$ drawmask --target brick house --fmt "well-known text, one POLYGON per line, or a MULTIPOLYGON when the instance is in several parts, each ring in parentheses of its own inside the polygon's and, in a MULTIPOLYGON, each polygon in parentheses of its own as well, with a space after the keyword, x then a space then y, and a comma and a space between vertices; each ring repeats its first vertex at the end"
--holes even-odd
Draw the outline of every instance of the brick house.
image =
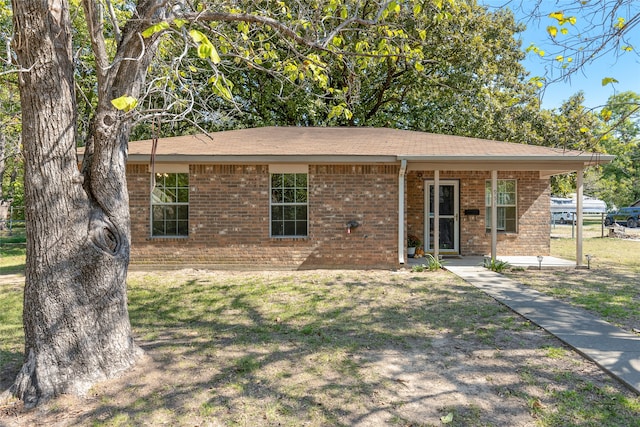
POLYGON ((579 192, 584 167, 611 161, 611 156, 478 139, 381 128, 326 128, 266 127, 159 139, 152 167, 151 162, 152 140, 130 142, 127 172, 131 214, 133 264, 204 265, 214 268, 241 268, 255 266, 262 268, 397 268, 407 260, 407 234, 419 236, 426 251, 440 255, 548 255, 550 247, 550 175, 578 170, 579 192))

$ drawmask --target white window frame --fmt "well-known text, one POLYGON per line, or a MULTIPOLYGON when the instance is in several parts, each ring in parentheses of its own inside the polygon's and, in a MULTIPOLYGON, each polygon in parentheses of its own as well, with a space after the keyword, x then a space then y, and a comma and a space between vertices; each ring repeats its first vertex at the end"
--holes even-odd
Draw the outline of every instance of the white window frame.
POLYGON ((181 168, 177 171, 163 171, 164 168, 157 168, 161 171, 156 170, 155 173, 153 190, 150 195, 150 236, 153 238, 187 238, 189 235, 189 225, 190 217, 189 206, 190 192, 189 181, 190 177, 187 168, 186 172, 181 168), (164 201, 160 200, 159 195, 155 190, 161 179, 163 184, 170 175, 176 175, 176 186, 170 188, 176 192, 174 201, 164 201), (176 211, 176 218, 167 220, 166 217, 160 220, 154 219, 155 209, 153 209, 158 207, 167 208, 173 207, 176 211), (186 206, 186 230, 180 234, 180 223, 185 221, 178 216, 180 212, 184 213, 186 206), (153 224, 158 221, 164 222, 164 233, 156 233, 156 229, 153 224), (171 222, 175 222, 175 233, 166 233, 166 225, 171 222), (186 175, 187 180, 186 185, 178 185, 178 175, 186 175), (186 193, 186 202, 185 199, 185 191, 186 193))
MULTIPOLYGON (((518 229, 517 186, 517 179, 497 179, 498 192, 497 197, 497 232, 502 233, 517 233, 518 229), (513 184, 513 192, 504 191, 504 185, 508 182, 513 184), (511 217, 507 216, 508 211, 514 212, 511 217), (508 226, 508 222, 512 223, 512 226, 508 226)), ((491 233, 491 213, 492 201, 491 180, 486 180, 485 185, 485 229, 487 233, 491 233)))
POLYGON ((307 238, 309 235, 309 180, 308 167, 272 167, 270 169, 270 199, 269 216, 270 238, 307 238), (274 219, 274 207, 283 207, 282 219, 274 219), (284 187, 285 176, 294 176, 294 186, 284 187), (285 219, 284 209, 292 209, 294 213, 294 219, 285 219), (297 187, 298 175, 305 175, 305 187, 297 187), (282 187, 274 187, 273 185, 275 176, 282 177, 282 187), (295 230, 294 233, 285 233, 286 223, 293 224, 295 230), (305 214, 303 219, 298 218, 297 211, 299 207, 305 207, 305 214), (304 190, 305 194, 304 201, 296 200, 299 190, 304 190), (284 189, 294 194, 293 199, 285 200, 284 189), (274 233, 274 224, 282 224, 281 232, 274 233), (304 232, 298 232, 298 224, 304 224, 304 232))

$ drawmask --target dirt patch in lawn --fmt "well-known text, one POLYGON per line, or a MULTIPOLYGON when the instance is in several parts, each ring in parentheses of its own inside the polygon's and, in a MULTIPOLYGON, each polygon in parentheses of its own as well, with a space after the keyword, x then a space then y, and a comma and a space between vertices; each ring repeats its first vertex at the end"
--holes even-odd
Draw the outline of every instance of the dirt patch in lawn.
MULTIPOLYGON (((248 273, 183 270, 164 274, 130 273, 130 314, 137 340, 146 353, 134 369, 116 379, 97 384, 84 399, 66 395, 31 410, 24 410, 17 401, 0 407, 0 426, 153 425, 223 426, 230 425, 283 425, 434 426, 448 424, 458 426, 502 425, 519 426, 554 425, 587 425, 593 419, 600 425, 628 425, 640 415, 638 399, 590 362, 563 346, 559 341, 448 272, 330 271, 248 273)), ((3 387, 17 367, 1 367, 3 387)))

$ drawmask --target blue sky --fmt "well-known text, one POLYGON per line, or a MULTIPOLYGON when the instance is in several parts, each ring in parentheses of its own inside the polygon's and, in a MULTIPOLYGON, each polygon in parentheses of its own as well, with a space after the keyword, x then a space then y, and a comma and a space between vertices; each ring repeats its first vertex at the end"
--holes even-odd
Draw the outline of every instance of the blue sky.
MULTIPOLYGON (((636 42, 637 51, 625 53, 617 58, 613 53, 596 60, 572 75, 570 79, 552 83, 547 86, 543 98, 543 107, 548 109, 557 108, 572 95, 579 91, 583 91, 585 95, 585 106, 598 109, 604 104, 611 95, 629 90, 640 93, 640 58, 638 54, 640 50, 640 29, 635 29, 630 38, 632 43, 636 42), (602 78, 611 77, 617 79, 618 83, 602 87, 602 78)), ((531 76, 546 76, 545 67, 550 68, 549 59, 556 56, 549 56, 553 51, 546 29, 548 25, 553 25, 553 20, 549 18, 542 18, 537 21, 529 21, 525 32, 521 34, 522 48, 526 48, 532 43, 546 51, 545 60, 533 52, 529 52, 523 64, 531 72, 531 76)), ((547 14, 559 10, 555 1, 541 0, 541 11, 547 14)), ((495 5, 504 5, 506 0, 479 0, 480 4, 495 5)), ((516 11, 516 18, 527 19, 521 12, 516 11)), ((560 76, 559 70, 555 69, 552 77, 560 76)), ((566 25, 571 31, 576 29, 566 25)), ((520 2, 515 2, 516 7, 520 2)), ((563 36, 558 34, 558 38, 563 36)))

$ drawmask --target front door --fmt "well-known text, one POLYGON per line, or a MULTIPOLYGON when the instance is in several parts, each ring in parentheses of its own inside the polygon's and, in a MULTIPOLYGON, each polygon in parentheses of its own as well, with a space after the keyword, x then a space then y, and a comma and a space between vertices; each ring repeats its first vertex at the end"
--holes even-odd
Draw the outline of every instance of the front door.
MULTIPOLYGON (((439 252, 442 254, 459 254, 459 182, 454 180, 440 180, 439 197, 439 252)), ((425 181, 425 189, 427 189, 425 197, 425 225, 424 223, 425 234, 424 239, 426 252, 433 252, 434 230, 434 181, 425 181)))

